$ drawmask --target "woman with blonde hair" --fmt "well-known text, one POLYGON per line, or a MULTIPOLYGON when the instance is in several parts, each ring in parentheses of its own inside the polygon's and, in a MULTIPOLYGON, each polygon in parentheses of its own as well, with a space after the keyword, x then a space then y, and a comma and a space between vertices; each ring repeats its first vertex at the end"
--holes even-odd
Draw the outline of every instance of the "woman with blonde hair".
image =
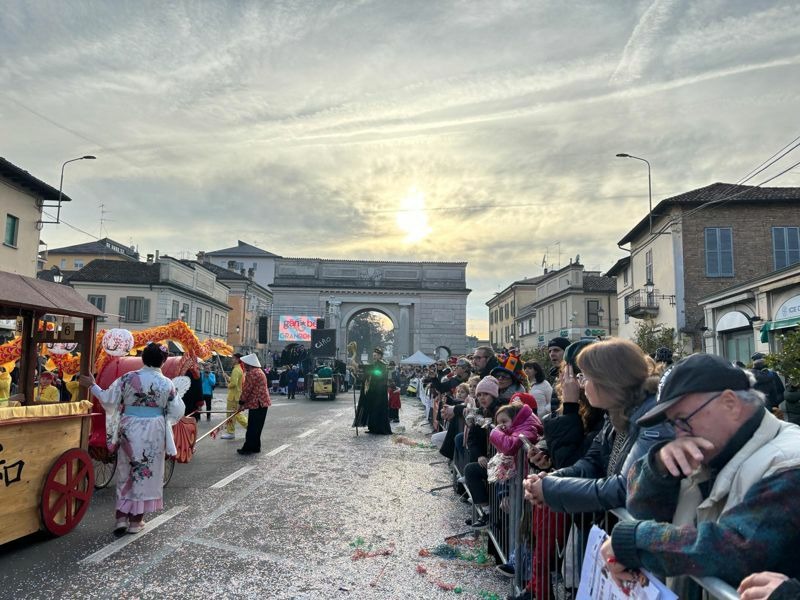
POLYGON ((571 466, 548 474, 533 474, 525 481, 526 497, 535 504, 545 504, 555 511, 574 513, 601 511, 625 506, 627 473, 634 462, 646 454, 652 445, 674 438, 674 433, 664 424, 647 428, 640 427, 635 421, 655 405, 658 380, 640 347, 627 340, 613 338, 589 345, 578 354, 576 363, 581 372, 576 375, 573 368, 568 366, 562 376, 561 387, 564 394, 574 393, 581 387, 591 406, 607 411, 606 421, 586 454, 571 466))

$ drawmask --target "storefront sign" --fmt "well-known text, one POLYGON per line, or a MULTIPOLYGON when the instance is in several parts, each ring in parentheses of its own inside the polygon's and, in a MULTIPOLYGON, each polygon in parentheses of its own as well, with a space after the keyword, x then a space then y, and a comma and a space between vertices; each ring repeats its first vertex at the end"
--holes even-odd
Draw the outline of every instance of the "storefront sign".
POLYGON ((782 304, 775 313, 774 320, 779 320, 790 319, 800 317, 800 295, 796 295, 782 304))

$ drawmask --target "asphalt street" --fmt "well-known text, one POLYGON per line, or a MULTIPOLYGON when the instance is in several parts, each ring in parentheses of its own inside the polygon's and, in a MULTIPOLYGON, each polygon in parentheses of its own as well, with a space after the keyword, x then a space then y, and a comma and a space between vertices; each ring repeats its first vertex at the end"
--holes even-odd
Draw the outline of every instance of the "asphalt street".
MULTIPOLYGON (((353 394, 330 401, 312 401, 303 396, 291 401, 277 394, 268 414, 259 455, 243 457, 234 452, 242 443, 243 431, 237 429, 236 440, 202 439, 190 464, 178 464, 166 490, 164 511, 151 517, 143 534, 114 535, 114 485, 95 492, 89 511, 75 530, 60 538, 37 534, 0 546, 0 598, 298 598, 448 598, 457 593, 466 598, 503 598, 511 586, 492 567, 475 560, 445 560, 424 552, 440 546, 448 536, 468 530, 463 522, 470 510, 449 489, 433 493, 430 489, 449 483, 449 473, 439 454, 428 445, 429 426, 424 421, 422 408, 416 399, 404 399, 398 436, 356 435, 352 428, 353 394)), ((200 421, 199 436, 223 418, 215 414, 210 422, 200 421)), ((214 402, 214 410, 224 410, 223 389, 214 402)))

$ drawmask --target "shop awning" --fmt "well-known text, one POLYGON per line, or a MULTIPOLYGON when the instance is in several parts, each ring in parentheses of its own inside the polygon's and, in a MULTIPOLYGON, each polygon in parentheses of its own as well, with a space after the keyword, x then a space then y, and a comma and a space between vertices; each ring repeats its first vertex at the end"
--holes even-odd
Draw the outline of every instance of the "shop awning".
POLYGON ((775 330, 795 327, 800 326, 800 317, 766 322, 760 329, 761 334, 760 338, 762 343, 768 343, 769 341, 768 333, 775 330))

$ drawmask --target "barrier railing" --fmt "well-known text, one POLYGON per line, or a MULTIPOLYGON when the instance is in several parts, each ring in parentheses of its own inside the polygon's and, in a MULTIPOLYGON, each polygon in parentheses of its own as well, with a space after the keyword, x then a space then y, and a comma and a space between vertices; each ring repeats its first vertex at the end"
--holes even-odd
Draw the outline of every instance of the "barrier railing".
MULTIPOLYGON (((457 454, 452 464, 454 489, 459 489, 458 477, 464 477, 467 496, 471 499, 473 523, 486 514, 488 522, 488 536, 491 542, 490 552, 500 564, 512 563, 514 568, 513 593, 519 595, 528 590, 530 599, 543 600, 570 600, 576 597, 586 544, 591 529, 594 524, 610 533, 617 521, 633 519, 623 507, 604 512, 573 514, 555 512, 546 507, 535 507, 524 500, 523 480, 528 474, 527 449, 530 445, 526 443, 519 451, 516 460, 516 475, 507 481, 492 483, 486 481, 485 468, 482 472, 474 466, 465 466, 464 457, 457 454)), ((719 579, 711 577, 691 577, 702 589, 704 598, 710 600, 738 600, 738 595, 732 586, 719 579)), ((491 446, 487 458, 491 458, 496 452, 491 446)))

